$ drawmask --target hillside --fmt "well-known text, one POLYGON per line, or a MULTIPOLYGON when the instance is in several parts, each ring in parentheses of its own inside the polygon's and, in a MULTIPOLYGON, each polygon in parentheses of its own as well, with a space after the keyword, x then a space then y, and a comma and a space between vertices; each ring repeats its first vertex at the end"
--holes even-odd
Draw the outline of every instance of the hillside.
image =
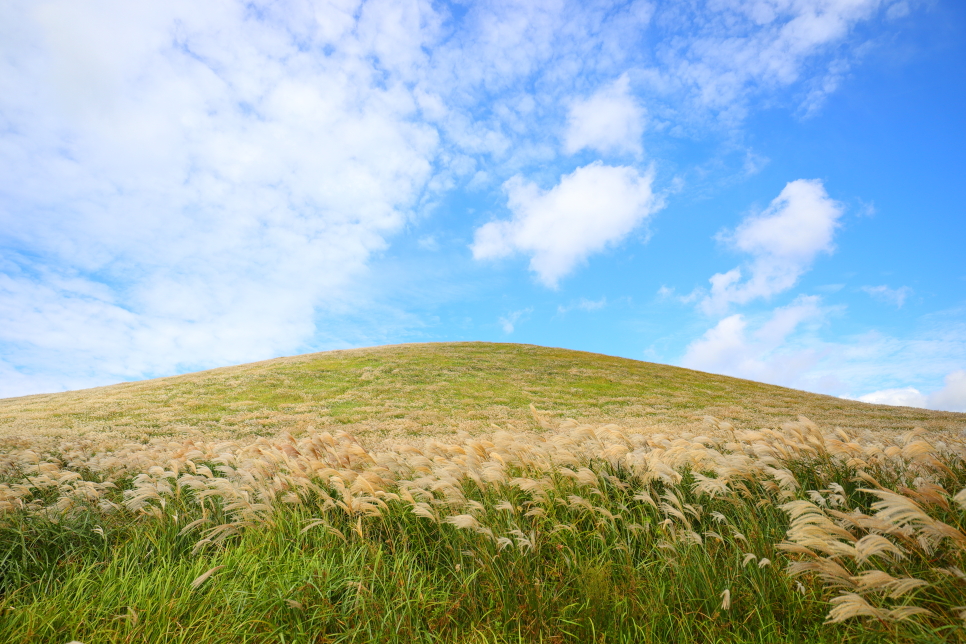
POLYGON ((183 435, 200 430, 209 438, 228 438, 336 428, 372 438, 451 434, 460 430, 475 434, 499 428, 527 429, 535 426, 528 410, 531 402, 557 419, 572 418, 585 423, 613 422, 669 429, 696 425, 708 414, 743 428, 772 427, 804 415, 824 427, 905 431, 917 426, 933 431, 962 431, 966 426, 966 414, 867 404, 680 368, 597 354, 529 345, 485 343, 440 343, 399 345, 301 355, 171 377, 77 391, 0 400, 0 442, 20 442, 29 437, 113 436, 121 440, 183 435))
POLYGON ((870 405, 638 361, 536 346, 464 343, 393 346, 292 357, 164 379, 0 401, 0 643, 244 642, 527 643, 639 642, 710 643, 813 642, 854 644, 966 642, 966 415, 870 405))

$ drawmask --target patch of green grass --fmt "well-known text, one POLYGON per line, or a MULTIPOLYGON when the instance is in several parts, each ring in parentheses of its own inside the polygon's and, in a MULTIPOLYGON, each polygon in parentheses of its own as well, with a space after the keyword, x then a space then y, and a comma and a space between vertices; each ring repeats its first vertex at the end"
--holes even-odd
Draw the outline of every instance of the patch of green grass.
MULTIPOLYGON (((430 523, 399 507, 379 519, 364 519, 359 536, 350 517, 303 532, 310 516, 296 509, 277 512, 271 525, 255 527, 217 551, 192 556, 190 543, 170 520, 135 525, 121 521, 97 534, 90 518, 79 518, 65 525, 19 524, 2 529, 4 598, 0 607, 0 640, 7 642, 128 642, 242 642, 247 641, 460 642, 475 634, 480 641, 635 642, 812 642, 835 634, 835 641, 871 641, 877 630, 823 628, 824 605, 794 592, 788 581, 767 572, 742 570, 740 549, 691 546, 667 552, 654 548, 654 538, 634 538, 617 529, 602 529, 587 517, 565 511, 553 519, 575 525, 575 530, 545 536, 534 550, 512 546, 502 550, 453 526, 430 523), (721 592, 727 586, 735 599, 730 610, 721 610, 721 592), (216 566, 223 566, 196 590, 192 581, 216 566)), ((781 513, 771 512, 754 545, 759 548, 782 531, 781 513)), ((494 515, 490 521, 517 525, 515 521, 494 515)), ((735 527, 750 532, 746 516, 735 527)))
POLYGON ((680 427, 694 426, 696 416, 711 415, 745 426, 774 426, 803 414, 826 426, 906 430, 918 425, 928 429, 960 431, 966 424, 966 415, 870 405, 667 366, 595 354, 528 345, 481 343, 441 343, 382 347, 305 355, 175 377, 83 391, 0 401, 0 440, 27 432, 100 432, 138 439, 143 435, 202 429, 210 435, 229 437, 245 431, 263 433, 266 428, 299 432, 309 427, 348 426, 355 432, 367 432, 378 426, 380 434, 452 433, 455 428, 472 432, 488 431, 492 424, 521 428, 532 426, 525 410, 531 402, 561 418, 571 417, 584 422, 640 422, 680 427))
MULTIPOLYGON (((620 466, 598 458, 589 462, 598 484, 589 486, 557 473, 544 493, 527 492, 508 481, 532 473, 520 468, 507 473, 506 483, 460 482, 461 503, 478 504, 477 522, 507 540, 502 543, 482 532, 415 515, 410 504, 390 499, 377 516, 342 511, 309 496, 300 504, 278 503, 270 515, 217 545, 195 548, 205 529, 185 527, 205 515, 216 525, 226 519, 222 506, 202 503, 186 489, 171 497, 157 517, 120 510, 106 514, 92 508, 55 521, 43 514, 9 513, 0 524, 0 641, 7 643, 120 642, 549 642, 795 643, 952 642, 966 635, 963 627, 940 629, 915 620, 888 625, 854 620, 844 624, 825 624, 829 595, 817 578, 804 578, 804 586, 783 572, 788 559, 774 546, 784 538, 789 520, 767 488, 747 478, 742 492, 716 498, 695 491, 696 475, 685 468, 680 484, 645 483, 620 466), (637 497, 641 489, 686 509, 687 518, 675 524, 666 511, 637 497), (669 537, 688 526, 702 541, 669 537)), ((787 461, 803 485, 843 484, 846 504, 867 509, 872 498, 857 489, 854 469, 832 460, 787 461)), ((966 483, 966 470, 958 460, 945 476, 950 490, 966 483)), ((901 473, 875 470, 881 482, 892 487, 910 483, 901 473)), ((131 478, 119 480, 114 498, 119 504, 131 478)), ((956 526, 966 515, 951 509, 943 518, 956 526)), ((445 502, 439 498, 434 511, 445 516, 445 502)), ((323 479, 313 483, 335 493, 323 479)))

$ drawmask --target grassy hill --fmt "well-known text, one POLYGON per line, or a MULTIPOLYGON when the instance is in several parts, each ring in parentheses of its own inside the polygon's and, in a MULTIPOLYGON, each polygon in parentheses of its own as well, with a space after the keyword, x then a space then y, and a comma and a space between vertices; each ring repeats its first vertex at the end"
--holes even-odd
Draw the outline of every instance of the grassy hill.
POLYGON ((868 405, 763 384, 608 356, 525 345, 459 343, 395 346, 298 356, 162 379, 0 401, 0 642, 28 644, 163 642, 221 644, 243 642, 556 644, 665 642, 723 644, 916 642, 926 644, 966 641, 966 415, 868 405))
POLYGON ((590 353, 528 345, 484 343, 438 343, 401 345, 301 355, 171 377, 70 392, 0 400, 0 442, 40 435, 71 437, 96 435, 139 440, 161 436, 181 436, 198 429, 212 439, 338 428, 366 437, 447 435, 460 430, 475 434, 497 427, 523 429, 533 426, 527 407, 532 403, 559 419, 570 418, 589 423, 615 422, 672 429, 695 426, 703 415, 715 416, 743 428, 776 427, 803 414, 823 427, 905 431, 917 426, 934 431, 959 431, 966 427, 966 414, 868 404, 680 368, 590 353))

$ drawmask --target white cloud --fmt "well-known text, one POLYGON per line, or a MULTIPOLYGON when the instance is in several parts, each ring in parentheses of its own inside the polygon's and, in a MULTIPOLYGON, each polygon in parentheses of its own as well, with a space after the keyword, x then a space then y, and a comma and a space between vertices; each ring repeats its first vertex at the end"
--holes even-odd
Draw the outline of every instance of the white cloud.
POLYGON ((897 308, 901 308, 908 296, 912 294, 912 289, 905 286, 894 289, 884 285, 874 287, 870 286, 863 286, 862 290, 871 296, 882 301, 895 305, 897 308))
POLYGON ((808 270, 817 254, 833 250, 833 235, 843 211, 842 206, 828 197, 821 180, 797 180, 787 184, 780 194, 762 214, 747 218, 731 233, 721 235, 721 239, 736 249, 752 255, 753 259, 745 268, 749 277, 742 281, 744 271, 740 267, 710 277, 711 291, 700 303, 703 310, 710 314, 726 311, 730 304, 745 304, 757 298, 767 298, 792 288, 801 275, 808 270))
POLYGON ((958 370, 946 375, 944 387, 928 395, 922 393, 914 387, 887 389, 877 391, 858 397, 860 401, 877 404, 917 407, 943 411, 966 412, 966 370, 958 370))
POLYGON ((860 396, 858 400, 864 402, 877 404, 925 408, 927 405, 927 397, 921 393, 918 389, 911 387, 887 389, 860 396))
POLYGON ((563 305, 559 305, 557 310, 559 314, 565 314, 573 310, 580 310, 588 312, 596 311, 602 309, 607 305, 607 300, 605 296, 598 300, 589 300, 585 298, 581 298, 577 301, 565 306, 563 305))
POLYGON ((804 375, 821 359, 821 352, 809 346, 798 346, 788 341, 802 325, 818 323, 825 317, 817 296, 801 296, 788 306, 775 309, 768 319, 751 329, 745 315, 737 314, 724 318, 700 337, 689 344, 680 365, 689 368, 787 386, 802 386, 804 375))
POLYGON ((822 285, 815 287, 815 290, 826 293, 836 293, 842 290, 845 286, 844 284, 839 283, 835 284, 828 284, 822 285))
POLYGON ((927 406, 932 409, 960 412, 966 412, 966 370, 958 370, 946 375, 945 383, 943 388, 929 395, 927 402, 927 406))
POLYGON ((267 6, 258 16, 244 3, 171 2, 162 4, 44 2, 3 4, 0 14, 0 110, 8 120, 0 147, 0 174, 4 198, 0 214, 5 259, 0 286, 0 355, 7 373, 0 394, 21 393, 30 386, 63 388, 268 357, 294 350, 313 337, 315 314, 352 300, 351 282, 362 274, 371 253, 385 247, 387 237, 399 229, 431 174, 439 139, 434 129, 413 119, 417 106, 401 80, 424 55, 422 46, 433 29, 400 15, 401 24, 353 16, 357 3, 334 3, 314 8, 291 6, 282 14, 267 6), (392 59, 400 70, 390 75, 372 57, 392 59), (326 46, 332 51, 330 58, 313 54, 326 46))
POLYGON ((440 244, 434 235, 426 235, 418 239, 417 243, 420 248, 427 251, 434 252, 440 250, 440 244))
POLYGON ((530 268, 544 285, 555 289, 559 281, 589 256, 621 241, 662 205, 652 192, 652 173, 641 175, 636 169, 623 166, 608 166, 596 162, 562 177, 556 186, 546 191, 518 176, 504 185, 513 219, 489 222, 476 230, 471 248, 476 259, 494 259, 521 252, 531 255, 530 268))
POLYGON ((575 307, 579 309, 590 312, 591 311, 599 310, 605 307, 607 303, 606 297, 603 297, 599 300, 588 300, 582 297, 575 307))
MULTIPOLYGON (((693 120, 690 109, 737 115, 757 88, 775 84, 769 65, 781 63, 786 79, 824 75, 825 47, 847 43, 850 28, 869 15, 868 3, 857 0, 851 13, 843 3, 774 3, 772 20, 727 2, 693 8, 679 3, 539 2, 470 4, 462 17, 425 0, 245 1, 134 3, 121 1, 10 0, 0 4, 0 275, 0 395, 74 387, 257 359, 319 347, 320 336, 340 346, 355 329, 339 331, 319 322, 336 313, 359 311, 359 288, 372 259, 412 217, 462 180, 483 191, 533 167, 552 168, 559 150, 544 134, 571 121, 568 145, 601 151, 639 153, 643 112, 627 90, 631 79, 638 95, 651 84, 647 111, 662 100, 669 127, 693 120), (667 37, 654 48, 647 28, 659 22, 667 37), (594 104, 614 119, 614 127, 592 114, 594 104), (840 24, 841 28, 815 31, 809 24, 840 24), (600 90, 601 78, 619 81, 600 90)), ((513 220, 492 224, 490 253, 527 252, 539 280, 551 286, 590 255, 620 240, 659 206, 651 191, 651 176, 632 169, 588 166, 542 192, 520 178, 507 184, 513 220), (596 210, 585 184, 598 174, 604 188, 618 187, 621 207, 596 210), (554 201, 569 190, 586 201, 570 208, 554 201)))
POLYGON ((905 338, 890 337, 874 331, 833 341, 824 340, 817 335, 818 327, 842 312, 841 308, 823 307, 816 296, 799 296, 791 305, 774 310, 764 318, 739 314, 728 316, 688 345, 680 364, 686 367, 804 389, 811 391, 882 404, 898 404, 950 411, 966 411, 966 335, 961 309, 954 309, 924 316, 917 321, 917 329, 905 338), (848 392, 872 392, 859 397, 848 392), (945 378, 944 387, 934 385, 945 378))
MULTIPOLYGON (((652 84, 666 92, 684 91, 695 110, 711 110, 727 122, 737 122, 744 116, 748 99, 756 93, 786 86, 801 80, 808 60, 830 52, 835 44, 849 37, 856 25, 873 17, 883 5, 882 0, 712 0, 700 7, 698 15, 691 14, 682 3, 672 3, 656 21, 665 24, 689 24, 695 32, 692 38, 669 38, 662 42, 658 57, 665 65, 651 71, 652 84)), ((848 58, 836 57, 828 62, 824 71, 818 66, 816 78, 819 82, 805 100, 805 109, 814 109, 825 95, 835 90, 849 63, 848 58)))
POLYGON ((602 154, 617 153, 627 153, 640 155, 642 151, 641 142, 643 127, 644 111, 630 93, 628 76, 625 74, 612 84, 605 87, 587 99, 573 101, 569 111, 567 129, 564 138, 564 150, 571 155, 583 149, 594 149, 602 154))
POLYGON ((517 324, 522 320, 525 320, 533 311, 532 307, 527 307, 529 308, 511 312, 505 316, 499 318, 499 322, 504 333, 508 335, 513 333, 517 324))
POLYGON ((894 20, 907 16, 910 12, 910 8, 909 3, 905 0, 899 0, 890 5, 887 11, 887 17, 894 20))
POLYGON ((836 341, 815 342, 815 347, 822 350, 825 356, 821 363, 811 370, 811 377, 820 380, 837 380, 839 384, 822 389, 823 393, 856 397, 855 392, 873 392, 914 387, 925 394, 938 388, 937 383, 948 374, 962 370, 966 362, 966 325, 963 321, 963 309, 962 307, 925 315, 916 320, 914 329, 900 338, 873 330, 860 334, 847 336, 836 341))

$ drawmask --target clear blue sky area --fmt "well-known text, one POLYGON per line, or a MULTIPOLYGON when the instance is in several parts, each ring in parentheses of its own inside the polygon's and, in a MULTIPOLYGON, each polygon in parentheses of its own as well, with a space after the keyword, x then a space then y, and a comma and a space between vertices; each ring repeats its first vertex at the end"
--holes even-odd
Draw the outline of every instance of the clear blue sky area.
POLYGON ((949 0, 701 0, 697 2, 432 2, 408 1, 99 3, 13 0, 0 7, 0 397, 75 389, 312 351, 407 342, 482 340, 552 345, 677 365, 874 402, 966 412, 966 4, 949 0))

